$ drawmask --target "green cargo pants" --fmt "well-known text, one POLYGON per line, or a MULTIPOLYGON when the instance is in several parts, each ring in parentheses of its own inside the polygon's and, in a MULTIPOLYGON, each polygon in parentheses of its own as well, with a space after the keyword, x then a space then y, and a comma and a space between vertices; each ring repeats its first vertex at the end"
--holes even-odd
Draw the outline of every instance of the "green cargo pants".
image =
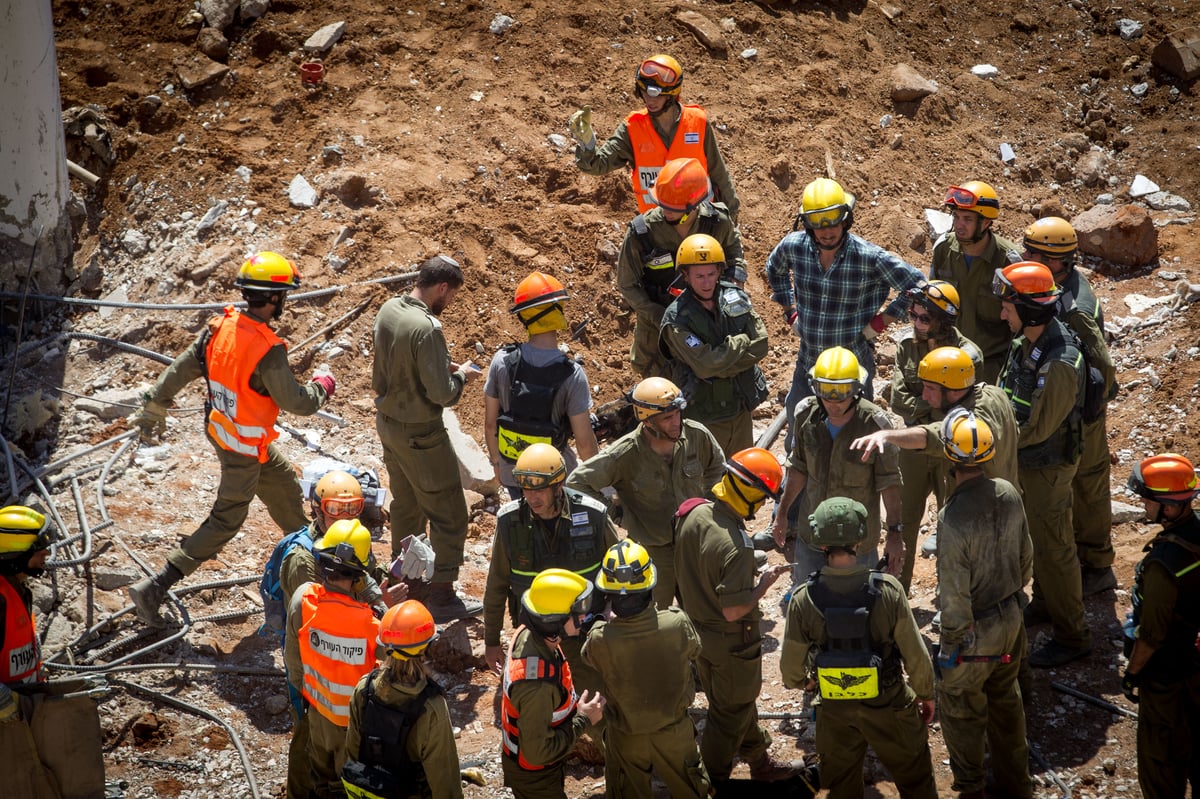
POLYGON ((1115 557, 1111 534, 1112 523, 1110 477, 1111 466, 1106 425, 1106 413, 1099 419, 1083 427, 1083 452, 1072 484, 1073 494, 1073 511, 1072 520, 1079 562, 1084 568, 1098 569, 1111 567, 1115 557))
POLYGON ((346 760, 345 738, 347 728, 336 725, 311 707, 307 712, 309 734, 308 751, 312 790, 311 796, 317 799, 343 799, 346 795, 341 778, 341 772, 346 760))
POLYGON ((727 458, 740 451, 753 446, 754 442, 751 410, 746 410, 729 419, 711 422, 698 420, 709 430, 720 445, 727 458))
POLYGON ((294 468, 273 443, 268 448, 268 460, 264 462, 223 449, 209 437, 221 465, 221 475, 216 498, 209 515, 195 532, 185 539, 181 545, 167 555, 168 562, 186 576, 192 573, 205 561, 217 555, 238 532, 247 517, 251 501, 256 496, 265 504, 271 517, 286 535, 310 524, 304 510, 301 487, 294 468))
POLYGON ((660 326, 648 318, 638 315, 636 318, 634 332, 630 350, 630 359, 632 370, 643 378, 652 377, 666 377, 668 373, 667 363, 659 348, 660 326))
POLYGON ((393 499, 390 504, 392 556, 398 556, 400 542, 409 535, 419 536, 425 533, 428 523, 429 539, 435 553, 434 582, 452 582, 457 579, 463 557, 468 515, 457 459, 441 419, 409 424, 377 413, 376 421, 393 499))
POLYGON ((674 546, 670 545, 645 547, 657 571, 657 581, 655 586, 652 590, 652 596, 658 609, 663 610, 675 603, 677 590, 677 578, 674 560, 674 546))
POLYGON ((617 799, 653 799, 652 773, 666 785, 669 796, 702 799, 708 796, 711 787, 696 744, 695 729, 691 719, 685 716, 672 726, 647 734, 637 734, 618 731, 609 726, 605 733, 606 752, 605 775, 605 796, 617 799))
POLYGON ((740 632, 723 633, 698 629, 702 648, 696 661, 697 673, 709 703, 708 714, 700 749, 703 762, 711 780, 717 782, 730 778, 735 755, 748 762, 760 758, 769 748, 771 740, 769 733, 759 724, 756 704, 762 684, 761 654, 762 650, 761 638, 746 644, 740 632))
POLYGON ((1076 469, 1074 464, 1035 469, 1021 468, 1020 473, 1021 489, 1033 547, 1033 604, 1046 610, 1053 626, 1053 637, 1056 642, 1067 647, 1087 647, 1091 645, 1091 634, 1085 624, 1081 582, 1072 522, 1072 482, 1076 469))
POLYGON ((901 488, 903 539, 905 546, 905 560, 900 580, 906 591, 910 588, 915 562, 920 524, 925 513, 927 497, 932 493, 937 499, 940 508, 945 496, 945 479, 949 469, 949 462, 946 458, 929 456, 917 451, 901 449, 899 453, 899 467, 903 482, 901 488))

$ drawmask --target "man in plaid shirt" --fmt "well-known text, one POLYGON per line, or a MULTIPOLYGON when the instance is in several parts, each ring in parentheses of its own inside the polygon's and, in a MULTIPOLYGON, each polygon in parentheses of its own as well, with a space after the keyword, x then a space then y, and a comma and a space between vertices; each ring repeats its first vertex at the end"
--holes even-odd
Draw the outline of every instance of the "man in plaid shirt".
POLYGON ((854 197, 833 180, 819 177, 805 187, 799 216, 804 229, 786 235, 768 257, 766 270, 774 301, 783 307, 785 319, 800 338, 797 366, 785 401, 790 429, 785 445, 790 452, 794 409, 799 400, 812 393, 807 376, 821 352, 837 345, 850 349, 869 373, 862 394, 869 399, 874 396, 871 384, 875 371, 873 339, 904 312, 903 292, 923 282, 924 275, 901 258, 849 232, 853 219, 854 197), (900 293, 881 313, 881 309, 892 288, 900 293))

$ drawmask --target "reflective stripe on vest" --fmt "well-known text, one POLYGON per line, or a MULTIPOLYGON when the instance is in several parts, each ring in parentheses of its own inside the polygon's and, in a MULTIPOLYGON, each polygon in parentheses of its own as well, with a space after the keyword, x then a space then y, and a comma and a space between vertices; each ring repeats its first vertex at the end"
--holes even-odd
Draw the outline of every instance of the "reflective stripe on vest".
POLYGON ((24 601, 16 587, 6 577, 0 577, 0 595, 4 603, 3 638, 0 642, 0 683, 13 684, 31 684, 42 681, 40 650, 35 631, 35 622, 32 612, 26 609, 24 601))
POLYGON ((552 713, 550 720, 550 728, 557 728, 570 720, 575 714, 578 698, 575 692, 570 668, 560 647, 555 647, 556 661, 551 661, 535 656, 514 660, 512 656, 513 645, 525 627, 521 626, 515 630, 509 645, 502 687, 501 720, 503 749, 505 754, 516 759, 521 768, 533 771, 545 769, 548 764, 534 765, 525 760, 519 745, 518 713, 511 700, 511 689, 514 684, 526 680, 537 680, 555 683, 563 690, 566 698, 552 713))
POLYGON ((682 158, 697 158, 707 171, 708 167, 704 151, 704 140, 707 124, 707 115, 703 108, 693 105, 682 105, 681 115, 674 138, 669 149, 663 142, 645 110, 634 112, 625 117, 635 164, 631 171, 632 188, 641 214, 657 206, 650 193, 660 171, 667 161, 682 158))
POLYGON ((376 666, 375 650, 379 624, 369 606, 343 594, 330 591, 320 584, 311 583, 304 593, 301 604, 301 624, 298 635, 303 671, 303 696, 324 716, 334 724, 344 727, 348 725, 350 699, 359 680, 376 666))
POLYGON ((273 399, 252 389, 249 382, 258 364, 270 349, 283 343, 267 325, 228 306, 224 316, 208 341, 205 358, 210 406, 208 432, 223 449, 266 462, 268 445, 279 436, 274 426, 280 410, 273 399))

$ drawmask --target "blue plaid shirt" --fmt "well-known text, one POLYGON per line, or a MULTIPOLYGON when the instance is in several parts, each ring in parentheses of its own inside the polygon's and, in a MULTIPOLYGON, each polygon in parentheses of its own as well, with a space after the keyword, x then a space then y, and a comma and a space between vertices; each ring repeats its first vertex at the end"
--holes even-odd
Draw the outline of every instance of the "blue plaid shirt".
POLYGON ((902 316, 908 306, 901 294, 926 279, 923 274, 897 256, 849 232, 829 271, 821 269, 817 244, 806 232, 800 231, 786 235, 768 256, 766 272, 773 300, 785 308, 795 306, 801 331, 799 359, 806 369, 811 367, 821 352, 831 347, 840 346, 851 349, 863 364, 873 357, 869 343, 860 335, 861 331, 880 310, 893 288, 901 292, 884 311, 895 318, 902 316))

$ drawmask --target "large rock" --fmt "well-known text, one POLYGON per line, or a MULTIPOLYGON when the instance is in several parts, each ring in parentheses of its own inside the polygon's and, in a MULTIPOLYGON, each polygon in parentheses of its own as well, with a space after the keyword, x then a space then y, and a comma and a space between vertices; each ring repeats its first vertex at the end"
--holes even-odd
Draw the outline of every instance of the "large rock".
POLYGON ((1152 60, 1155 66, 1185 81, 1190 81, 1200 76, 1200 26, 1193 26, 1177 30, 1166 36, 1155 48, 1152 53, 1152 60))
POLYGON ((264 14, 269 6, 270 0, 240 0, 241 17, 243 21, 247 21, 256 19, 264 14))
POLYGON ((682 10, 676 13, 677 21, 692 32, 700 43, 716 56, 723 58, 728 55, 728 46, 719 25, 703 15, 697 12, 689 10, 682 10))
POLYGON ((233 22, 239 5, 239 0, 201 0, 200 10, 209 26, 222 31, 233 22))
POLYGON ((893 69, 891 77, 892 85, 890 95, 892 100, 896 102, 914 102, 937 92, 938 84, 922 76, 912 67, 904 63, 899 63, 893 69))
POLYGON ((486 496, 495 495, 499 490, 499 483, 488 455, 472 437, 464 433, 455 413, 452 409, 445 409, 443 413, 443 421, 459 463, 459 471, 464 489, 470 490, 486 496))
POLYGON ((1109 206, 1097 205, 1075 217, 1072 222, 1079 240, 1079 250, 1119 265, 1140 266, 1156 261, 1158 254, 1157 231, 1148 212, 1140 206, 1128 204, 1119 206, 1109 206))
POLYGON ((222 79, 229 71, 229 67, 223 64, 218 63, 205 56, 197 54, 175 66, 177 70, 181 83, 186 90, 192 90, 222 79))

